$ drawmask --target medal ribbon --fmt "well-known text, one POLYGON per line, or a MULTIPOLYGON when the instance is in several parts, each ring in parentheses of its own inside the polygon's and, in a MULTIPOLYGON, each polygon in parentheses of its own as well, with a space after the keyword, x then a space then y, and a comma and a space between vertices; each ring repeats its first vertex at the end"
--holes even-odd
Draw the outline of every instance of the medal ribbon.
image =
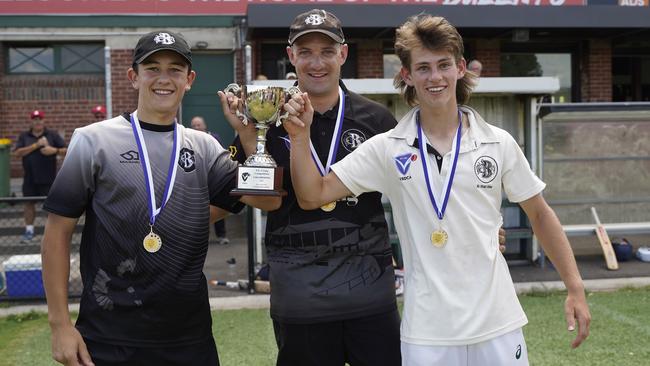
POLYGON ((462 115, 460 110, 458 110, 458 116, 459 124, 452 145, 452 150, 454 152, 451 170, 445 177, 445 182, 441 191, 441 201, 436 201, 431 185, 427 160, 428 162, 428 154, 425 147, 428 142, 428 140, 425 134, 423 134, 420 121, 420 112, 418 111, 416 115, 416 122, 418 131, 419 149, 421 157, 425 180, 430 200, 439 219, 442 220, 444 216, 454 179, 459 153, 462 128, 462 115), (438 207, 437 202, 442 202, 442 205, 440 209, 438 207))
POLYGON ((141 129, 136 110, 131 115, 130 121, 132 126, 134 135, 138 148, 142 169, 143 169, 147 192, 149 197, 148 204, 150 219, 150 225, 153 226, 157 217, 162 211, 164 207, 169 200, 173 190, 178 165, 177 163, 180 153, 180 145, 178 142, 178 136, 176 119, 174 119, 173 140, 173 147, 165 185, 165 189, 163 195, 163 199, 160 207, 156 207, 156 203, 154 183, 152 176, 152 172, 145 140, 141 129))
POLYGON ((312 158, 316 164, 321 176, 325 176, 330 170, 330 166, 335 162, 336 156, 339 146, 340 137, 342 132, 342 123, 344 116, 344 112, 345 102, 344 93, 341 87, 339 85, 339 105, 337 117, 331 142, 327 160, 325 168, 320 160, 310 139, 310 149, 312 158))

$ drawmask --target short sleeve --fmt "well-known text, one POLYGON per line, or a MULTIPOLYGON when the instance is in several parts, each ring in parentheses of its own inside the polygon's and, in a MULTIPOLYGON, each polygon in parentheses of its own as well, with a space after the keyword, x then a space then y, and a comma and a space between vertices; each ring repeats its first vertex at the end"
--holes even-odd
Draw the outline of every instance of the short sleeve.
POLYGON ((65 142, 61 136, 57 133, 53 133, 52 137, 53 141, 53 146, 57 148, 61 148, 65 147, 65 142))
POLYGON ((546 185, 543 181, 538 178, 532 170, 526 158, 521 149, 511 135, 507 134, 507 137, 504 146, 505 151, 503 152, 504 160, 504 169, 502 177, 502 182, 505 193, 510 201, 516 203, 524 201, 542 192, 546 185))
POLYGON ((243 164, 246 159, 247 158, 239 137, 240 136, 237 136, 230 145, 229 148, 230 152, 230 156, 233 160, 238 161, 238 162, 243 164))
POLYGON ((46 211, 66 217, 76 218, 82 215, 93 196, 95 189, 95 184, 96 168, 94 157, 94 150, 93 145, 88 136, 77 130, 73 135, 65 158, 60 170, 57 175, 47 197, 43 207, 46 211))
POLYGON ((18 149, 26 146, 25 142, 26 138, 26 135, 23 133, 21 133, 18 138, 15 147, 15 149, 18 149))
POLYGON ((355 150, 340 161, 331 167, 341 181, 353 194, 358 195, 367 192, 386 192, 385 184, 387 180, 385 176, 386 172, 383 156, 385 150, 383 147, 387 138, 384 134, 380 134, 373 137, 362 144, 355 150))
POLYGON ((240 196, 230 196, 230 191, 236 187, 236 182, 237 162, 231 159, 229 151, 224 149, 214 139, 214 144, 210 147, 215 149, 213 152, 215 158, 209 169, 208 178, 208 183, 210 195, 210 204, 216 206, 233 213, 238 213, 245 205, 239 201, 240 196))

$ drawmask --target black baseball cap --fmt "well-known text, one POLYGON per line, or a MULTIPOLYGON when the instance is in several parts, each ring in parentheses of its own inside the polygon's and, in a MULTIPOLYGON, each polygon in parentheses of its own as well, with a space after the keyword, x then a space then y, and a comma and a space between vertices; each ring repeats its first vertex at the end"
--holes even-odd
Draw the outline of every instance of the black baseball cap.
POLYGON ((142 36, 139 40, 133 52, 133 64, 139 64, 142 62, 148 57, 154 53, 163 50, 169 50, 177 53, 187 60, 190 65, 192 64, 192 59, 191 50, 185 39, 180 34, 169 31, 155 31, 142 36))
POLYGON ((318 9, 313 9, 309 11, 298 15, 291 24, 288 42, 291 46, 300 36, 314 32, 318 32, 328 36, 338 43, 345 43, 345 39, 340 20, 333 14, 324 10, 318 9))

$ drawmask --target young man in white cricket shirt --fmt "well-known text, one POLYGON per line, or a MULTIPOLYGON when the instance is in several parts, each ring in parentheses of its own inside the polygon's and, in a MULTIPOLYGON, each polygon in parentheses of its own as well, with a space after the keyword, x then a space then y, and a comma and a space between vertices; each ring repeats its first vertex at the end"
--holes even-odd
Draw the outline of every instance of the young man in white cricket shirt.
POLYGON ((404 309, 401 328, 402 364, 410 366, 439 365, 528 365, 528 358, 522 329, 527 319, 517 299, 505 260, 498 249, 497 231, 501 224, 500 206, 503 192, 512 202, 518 202, 530 219, 533 229, 568 289, 565 312, 568 330, 579 329, 572 346, 577 348, 588 335, 590 316, 583 285, 568 241, 556 216, 540 194, 546 185, 534 175, 515 140, 505 131, 486 123, 476 111, 463 105, 468 101, 474 83, 473 76, 466 72, 462 39, 455 28, 443 18, 422 14, 411 18, 397 30, 395 49, 402 63, 402 69, 395 82, 407 102, 414 107, 392 130, 372 138, 331 168, 331 173, 321 178, 309 156, 309 129, 313 109, 308 94, 296 95, 284 106, 291 116, 285 126, 291 140, 291 170, 293 183, 301 208, 313 209, 348 195, 374 191, 382 192, 390 199, 403 252, 406 271, 404 309))

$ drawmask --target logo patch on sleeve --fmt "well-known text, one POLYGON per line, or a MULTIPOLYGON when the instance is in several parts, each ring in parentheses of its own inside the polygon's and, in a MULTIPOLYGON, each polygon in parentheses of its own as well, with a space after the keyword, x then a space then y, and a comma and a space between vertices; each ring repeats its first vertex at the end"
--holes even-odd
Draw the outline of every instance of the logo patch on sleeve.
POLYGON ((358 148, 361 144, 367 140, 366 136, 362 131, 355 129, 350 129, 343 132, 341 136, 341 141, 345 149, 351 152, 358 148))
POLYGON ((194 171, 196 167, 195 162, 195 158, 194 151, 186 148, 181 148, 178 163, 179 165, 186 173, 194 171))

